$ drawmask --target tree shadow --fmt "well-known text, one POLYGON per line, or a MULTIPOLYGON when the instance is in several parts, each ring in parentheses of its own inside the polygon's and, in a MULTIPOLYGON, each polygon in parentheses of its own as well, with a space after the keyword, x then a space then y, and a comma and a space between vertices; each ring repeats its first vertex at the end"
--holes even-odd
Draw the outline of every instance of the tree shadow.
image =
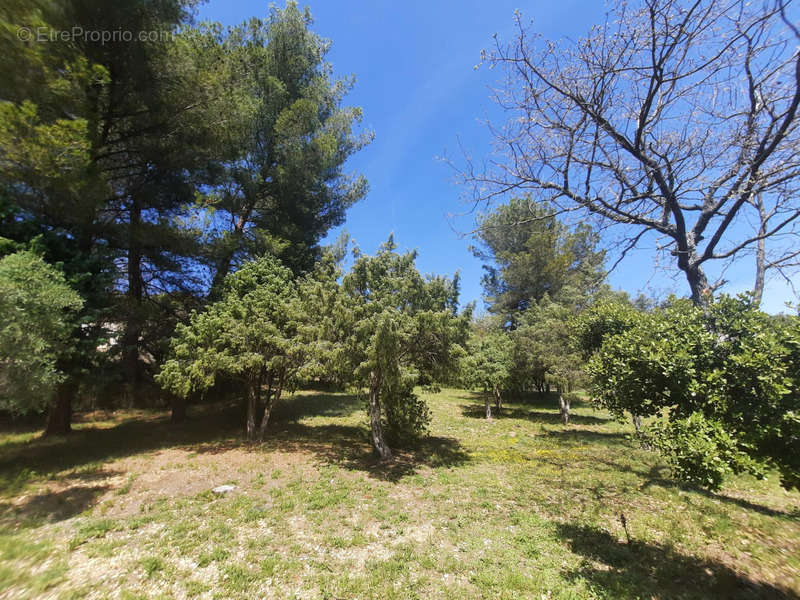
MULTIPOLYGON (((527 420, 538 423, 557 425, 561 425, 561 418, 559 412, 554 408, 550 411, 529 409, 522 407, 505 405, 498 413, 492 405, 492 418, 501 419, 512 419, 527 420)), ((612 420, 588 415, 572 414, 570 418, 570 424, 587 425, 600 425, 612 420)), ((484 405, 460 404, 461 415, 469 418, 486 419, 485 409, 484 405)))
POLYGON ((343 464, 347 469, 364 471, 374 478, 392 482, 397 482, 407 476, 415 474, 421 466, 432 468, 453 467, 463 465, 470 461, 471 457, 456 439, 437 436, 429 436, 419 440, 413 445, 406 448, 393 448, 394 456, 392 461, 382 462, 371 452, 352 458, 343 464))
MULTIPOLYGON (((122 420, 111 426, 87 426, 75 429, 70 435, 8 443, 0 447, 0 486, 5 494, 11 494, 22 489, 29 480, 37 479, 89 476, 76 474, 58 475, 64 472, 85 469, 97 464, 97 471, 102 463, 142 453, 169 448, 183 448, 201 451, 221 451, 243 445, 243 413, 239 403, 228 402, 195 406, 186 423, 176 427, 169 424, 169 415, 163 411, 152 412, 140 411, 138 416, 122 420)), ((325 416, 348 416, 362 406, 356 397, 342 394, 304 392, 280 402, 275 407, 271 421, 280 428, 281 424, 295 422, 304 417, 325 416)), ((97 478, 106 477, 98 473, 97 478)))
MULTIPOLYGON (((171 426, 166 412, 139 412, 139 416, 123 420, 111 426, 88 426, 77 429, 67 436, 9 444, 0 449, 0 484, 7 495, 22 491, 29 481, 48 479, 94 481, 109 477, 109 472, 102 467, 104 463, 142 453, 171 448, 181 448, 198 453, 219 454, 235 449, 259 452, 288 450, 313 454, 322 461, 365 472, 374 477, 389 481, 397 481, 423 466, 438 467, 462 464, 471 458, 456 439, 441 437, 425 437, 406 449, 395 449, 395 460, 383 463, 373 455, 367 426, 355 424, 326 423, 325 418, 346 418, 363 409, 363 402, 357 396, 331 393, 303 392, 280 401, 274 408, 264 443, 248 444, 243 437, 243 416, 241 404, 229 402, 195 407, 189 421, 177 427, 171 426), (322 417, 322 422, 304 423, 308 417, 322 417)), ((59 495, 51 493, 52 500, 57 503, 59 495)), ((77 502, 81 512, 87 507, 77 502)))
POLYGON ((51 522, 64 520, 82 513, 94 505, 99 497, 108 491, 111 486, 107 485, 80 485, 69 487, 60 491, 47 491, 24 497, 21 501, 13 502, 0 502, 0 514, 4 519, 10 517, 15 523, 23 519, 44 519, 51 522))
POLYGON ((716 492, 683 482, 663 477, 662 472, 667 468, 656 464, 647 473, 641 472, 637 473, 645 480, 640 489, 644 490, 651 486, 676 489, 701 495, 707 498, 727 504, 732 504, 744 509, 753 511, 767 516, 791 519, 800 521, 800 508, 796 508, 792 511, 782 511, 754 503, 748 500, 716 492))
POLYGON ((621 542, 604 530, 582 525, 558 524, 559 537, 566 540, 573 552, 585 558, 580 567, 568 573, 569 578, 588 582, 604 595, 617 598, 644 598, 655 597, 696 599, 721 598, 736 600, 775 599, 797 600, 800 596, 793 591, 764 582, 751 580, 722 564, 683 554, 669 546, 632 540, 631 545, 621 542))
POLYGON ((365 426, 349 425, 311 425, 295 422, 286 422, 277 425, 260 447, 253 447, 259 451, 276 451, 285 450, 312 454, 323 463, 340 466, 349 470, 361 471, 376 479, 393 482, 397 482, 404 477, 416 473, 419 468, 424 466, 432 468, 449 467, 465 464, 471 458, 456 439, 436 436, 425 437, 404 448, 392 448, 394 456, 392 460, 384 462, 374 453, 369 437, 369 431, 365 426))
POLYGON ((231 435, 238 427, 238 422, 234 425, 233 417, 238 411, 230 405, 209 406, 189 426, 174 428, 168 426, 169 417, 164 413, 153 413, 149 416, 127 419, 111 427, 86 427, 74 430, 70 435, 44 439, 37 439, 18 444, 10 444, 0 449, 0 480, 8 492, 21 487, 31 478, 53 477, 60 473, 144 452, 222 438, 231 435))
POLYGON ((549 437, 558 438, 559 442, 564 441, 570 441, 579 443, 594 442, 605 444, 629 444, 629 434, 622 432, 597 431, 591 430, 570 428, 568 426, 561 430, 551 430, 544 433, 549 437))

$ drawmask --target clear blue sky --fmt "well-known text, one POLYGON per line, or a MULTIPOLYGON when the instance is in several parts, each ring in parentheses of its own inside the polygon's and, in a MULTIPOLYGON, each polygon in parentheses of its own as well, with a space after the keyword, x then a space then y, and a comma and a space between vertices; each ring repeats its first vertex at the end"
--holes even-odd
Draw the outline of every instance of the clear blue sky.
MULTIPOLYGON (((365 128, 375 131, 375 141, 348 162, 347 169, 365 174, 371 187, 367 198, 349 210, 344 227, 364 252, 371 253, 393 232, 399 247, 419 249, 418 267, 425 273, 453 274, 457 269, 462 275, 462 303, 481 298, 481 264, 468 250, 470 240, 462 235, 473 227, 474 215, 451 217, 469 209, 462 198, 470 191, 456 185, 453 170, 439 158, 446 155, 457 163, 463 156, 460 144, 478 161, 490 155, 490 138, 484 119, 502 122, 503 115, 491 100, 489 87, 501 81, 502 73, 482 67, 476 71, 481 49, 491 47, 493 33, 509 41, 514 34, 513 11, 519 8, 547 38, 578 37, 603 18, 604 8, 600 0, 531 0, 527 2, 447 0, 392 2, 385 0, 316 1, 299 3, 310 6, 315 22, 313 29, 333 42, 328 58, 338 76, 355 74, 357 81, 345 104, 363 107, 365 128)), ((626 260, 610 277, 610 283, 635 295, 639 290, 659 295, 689 293, 684 277, 653 269, 654 254, 645 248, 626 260)), ((252 16, 265 17, 270 3, 260 0, 212 0, 200 7, 199 18, 234 26, 252 16)), ((763 307, 770 312, 781 311, 784 301, 791 299, 787 285, 769 281, 763 307)), ((726 291, 740 291, 752 285, 752 261, 745 260, 741 267, 727 274, 732 283, 726 291)), ((334 240, 341 227, 328 236, 334 240)))

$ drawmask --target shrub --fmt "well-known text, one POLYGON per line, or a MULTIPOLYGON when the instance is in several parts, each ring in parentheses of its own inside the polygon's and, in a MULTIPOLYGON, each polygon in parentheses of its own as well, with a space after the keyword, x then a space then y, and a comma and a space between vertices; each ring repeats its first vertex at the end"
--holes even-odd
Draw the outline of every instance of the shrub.
MULTIPOLYGON (((800 368, 800 325, 797 318, 777 320, 755 309, 747 298, 723 297, 704 310, 682 300, 674 300, 664 309, 644 314, 633 327, 605 339, 599 352, 590 360, 589 370, 597 400, 618 416, 625 410, 641 415, 664 415, 669 423, 658 430, 656 446, 670 456, 677 475, 715 487, 720 484, 720 474, 745 468, 744 456, 764 466, 772 466, 780 471, 782 484, 788 488, 800 486, 800 462, 796 450, 800 441, 800 368), (726 465, 709 468, 713 456, 726 465), (711 458, 706 458, 698 448, 707 448, 711 458)), ((752 463, 747 470, 758 470, 752 463)))

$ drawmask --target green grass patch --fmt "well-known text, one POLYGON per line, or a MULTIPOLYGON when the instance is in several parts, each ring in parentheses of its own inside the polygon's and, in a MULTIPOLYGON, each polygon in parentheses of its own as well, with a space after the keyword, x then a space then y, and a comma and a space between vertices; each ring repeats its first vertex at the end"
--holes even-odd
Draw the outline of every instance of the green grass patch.
POLYGON ((482 417, 482 398, 467 391, 448 390, 425 396, 433 414, 431 437, 408 448, 396 448, 396 461, 382 465, 371 455, 362 403, 351 395, 303 392, 276 405, 266 441, 259 447, 241 443, 241 416, 236 407, 201 407, 183 429, 170 430, 165 414, 130 411, 95 424, 84 423, 67 439, 42 440, 28 434, 0 435, 0 480, 5 506, 0 527, 0 597, 78 598, 107 585, 120 598, 158 598, 157 588, 182 597, 251 598, 268 591, 276 597, 407 599, 514 598, 554 599, 713 598, 800 598, 800 494, 783 491, 772 476, 765 481, 735 476, 716 494, 676 483, 657 455, 638 447, 631 435, 632 427, 585 402, 574 403, 572 424, 562 427, 553 398, 506 398, 504 409, 490 421, 482 417), (236 492, 221 496, 209 492, 213 486, 236 481, 236 492), (136 473, 126 471, 117 459, 135 457, 136 473), (82 578, 77 586, 69 570, 79 568, 82 578), (103 482, 107 473, 115 477, 113 486, 103 482))

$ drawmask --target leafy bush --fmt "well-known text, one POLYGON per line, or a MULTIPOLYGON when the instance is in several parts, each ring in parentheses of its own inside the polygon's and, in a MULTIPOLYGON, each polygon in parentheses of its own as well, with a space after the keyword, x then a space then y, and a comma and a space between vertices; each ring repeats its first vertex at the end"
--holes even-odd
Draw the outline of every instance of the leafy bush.
POLYGON ((642 314, 631 305, 623 302, 601 301, 588 308, 572 321, 571 325, 573 342, 585 357, 589 357, 601 348, 604 340, 608 337, 623 333, 634 326, 642 314))
POLYGON ((309 318, 301 309, 292 273, 273 257, 265 256, 246 264, 225 279, 225 292, 223 298, 207 307, 205 311, 192 313, 189 324, 178 326, 172 342, 172 357, 166 361, 156 379, 163 388, 183 398, 192 392, 210 389, 220 377, 240 382, 247 390, 247 434, 250 441, 256 438, 256 419, 261 420, 258 437, 264 437, 272 405, 280 400, 282 392, 293 385, 298 372, 306 364, 311 343, 301 332, 309 318))
POLYGON ((674 300, 664 309, 645 314, 629 329, 605 339, 599 352, 590 360, 589 370, 597 400, 619 416, 626 410, 641 415, 666 415, 670 425, 659 430, 657 446, 671 456, 678 476, 714 487, 721 481, 719 474, 743 469, 742 453, 754 461, 779 469, 784 487, 800 487, 800 462, 796 450, 800 441, 800 370, 797 365, 800 357, 800 323, 796 317, 778 321, 755 309, 747 298, 722 298, 704 310, 684 300, 674 300), (708 467, 713 457, 717 458, 727 466, 708 467), (709 444, 708 448, 710 459, 695 449, 709 444), (720 430, 731 439, 730 444, 721 437, 720 430), (693 441, 688 437, 693 431, 698 437, 693 441))
POLYGON ((669 421, 662 421, 651 427, 644 437, 644 441, 662 453, 676 477, 689 483, 713 489, 719 488, 725 476, 731 473, 750 472, 757 475, 763 475, 760 465, 739 448, 736 439, 727 432, 721 423, 707 419, 700 413, 692 413, 688 418, 669 421))
POLYGON ((383 426, 387 442, 391 445, 402 446, 427 435, 431 418, 431 412, 426 402, 413 391, 415 377, 407 377, 397 385, 383 389, 383 426))
POLYGON ((58 363, 65 350, 69 334, 75 323, 75 315, 82 305, 81 297, 67 284, 63 274, 32 252, 24 251, 6 256, 0 260, 0 362, 0 408, 18 413, 42 409, 52 396, 55 388, 64 378, 58 363))

